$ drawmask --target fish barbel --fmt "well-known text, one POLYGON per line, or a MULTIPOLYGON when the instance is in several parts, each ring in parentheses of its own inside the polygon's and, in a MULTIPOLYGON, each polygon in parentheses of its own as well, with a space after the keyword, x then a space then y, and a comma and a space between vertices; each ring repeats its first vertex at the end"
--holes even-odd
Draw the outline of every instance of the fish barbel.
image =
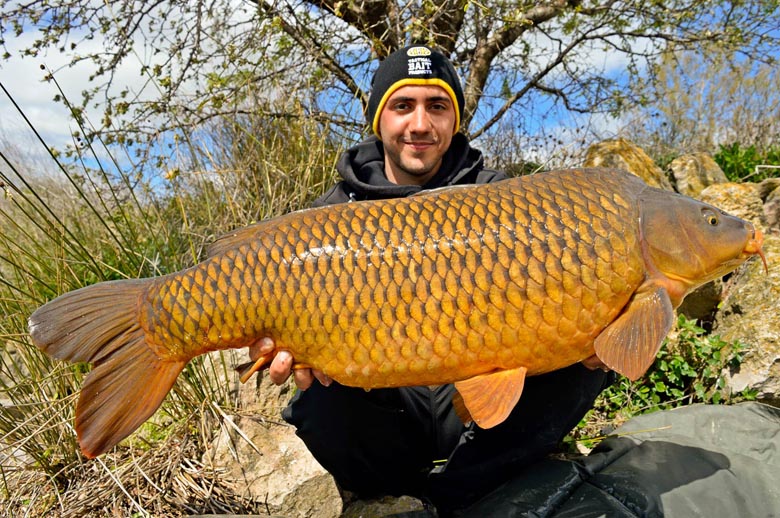
POLYGON ((28 320, 33 344, 55 358, 94 364, 82 387, 76 415, 76 428, 82 452, 93 458, 120 442, 155 412, 188 360, 212 350, 249 347, 254 366, 244 375, 269 364, 275 354, 258 355, 260 339, 270 336, 279 350, 289 350, 297 362, 316 368, 344 385, 368 388, 455 383, 459 400, 453 402, 481 427, 493 427, 504 420, 520 397, 525 376, 553 371, 596 355, 604 364, 633 380, 641 376, 653 361, 674 320, 674 310, 691 289, 731 271, 755 253, 761 255, 762 234, 750 224, 702 202, 651 187, 629 173, 603 169, 575 169, 536 174, 484 185, 443 188, 406 198, 349 203, 295 212, 238 230, 216 241, 207 260, 177 273, 150 279, 107 281, 67 293, 37 309, 28 320))

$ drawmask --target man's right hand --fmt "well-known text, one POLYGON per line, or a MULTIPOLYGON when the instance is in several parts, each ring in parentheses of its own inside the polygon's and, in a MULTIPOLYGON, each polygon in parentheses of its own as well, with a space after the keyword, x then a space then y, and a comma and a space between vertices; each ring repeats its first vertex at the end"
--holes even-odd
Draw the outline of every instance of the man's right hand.
MULTIPOLYGON (((303 368, 293 369, 294 361, 292 354, 286 350, 280 350, 276 355, 272 361, 269 368, 269 376, 272 382, 277 385, 283 385, 292 373, 294 382, 300 390, 306 390, 311 386, 315 379, 319 381, 323 386, 329 386, 332 381, 323 371, 309 368, 303 368)), ((271 354, 275 348, 275 344, 272 338, 266 337, 261 340, 260 349, 260 354, 271 354)))

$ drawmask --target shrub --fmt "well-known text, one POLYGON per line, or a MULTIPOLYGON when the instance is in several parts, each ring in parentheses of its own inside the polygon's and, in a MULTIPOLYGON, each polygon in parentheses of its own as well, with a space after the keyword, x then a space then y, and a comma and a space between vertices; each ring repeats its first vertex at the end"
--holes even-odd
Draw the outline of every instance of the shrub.
POLYGON ((742 343, 727 343, 716 335, 710 335, 694 321, 680 314, 674 339, 668 339, 659 352, 653 365, 641 379, 634 382, 620 376, 617 381, 599 396, 592 411, 587 415, 566 441, 570 442, 582 440, 589 444, 600 439, 603 425, 617 425, 639 414, 697 403, 721 404, 754 399, 755 393, 744 391, 738 394, 729 394, 722 372, 736 369, 742 361, 745 347, 742 343))
POLYGON ((780 166, 780 146, 773 146, 765 150, 760 150, 754 145, 744 147, 737 142, 727 145, 719 144, 719 150, 713 157, 715 161, 721 168, 728 179, 735 182, 749 181, 754 182, 759 182, 767 178, 780 176, 780 169, 761 168, 757 170, 756 167, 761 165, 780 166))

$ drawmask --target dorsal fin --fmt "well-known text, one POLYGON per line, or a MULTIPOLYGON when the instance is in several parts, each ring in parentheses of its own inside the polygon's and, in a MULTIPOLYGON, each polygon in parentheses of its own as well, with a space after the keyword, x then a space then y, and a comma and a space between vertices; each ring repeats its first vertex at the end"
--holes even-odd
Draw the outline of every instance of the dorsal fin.
POLYGON ((254 238, 258 235, 269 231, 287 219, 296 217, 301 213, 318 209, 316 208, 306 208, 261 221, 244 227, 238 228, 219 237, 207 248, 206 254, 207 258, 210 258, 235 248, 254 238))
POLYGON ((241 244, 251 239, 266 226, 267 222, 265 221, 236 229, 219 237, 207 248, 206 253, 207 259, 221 254, 229 250, 237 247, 241 244))

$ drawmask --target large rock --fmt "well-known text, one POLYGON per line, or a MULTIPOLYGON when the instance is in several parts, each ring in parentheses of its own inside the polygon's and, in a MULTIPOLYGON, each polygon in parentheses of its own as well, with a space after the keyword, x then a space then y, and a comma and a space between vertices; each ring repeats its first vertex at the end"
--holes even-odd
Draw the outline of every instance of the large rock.
POLYGON ((307 518, 335 518, 341 515, 343 505, 340 494, 331 475, 322 468, 310 454, 301 440, 296 436, 292 427, 286 424, 234 416, 230 422, 226 420, 210 449, 204 455, 205 463, 222 472, 222 476, 231 481, 236 493, 256 501, 264 502, 269 513, 285 516, 307 518))
POLYGON ((679 157, 672 161, 669 166, 672 175, 675 180, 677 192, 692 197, 698 197, 699 193, 707 187, 714 184, 721 183, 727 183, 728 179, 722 170, 709 154, 705 153, 694 153, 679 157))
POLYGON ((608 140, 589 146, 583 167, 604 167, 624 169, 641 178, 650 185, 672 191, 674 190, 664 173, 642 149, 626 139, 620 139, 608 140))
POLYGON ((727 384, 731 391, 736 393, 748 389, 755 390, 759 400, 776 406, 780 406, 780 313, 780 237, 776 234, 767 234, 763 248, 769 267, 767 274, 761 261, 753 261, 741 269, 729 282, 730 287, 717 316, 714 332, 729 342, 738 341, 749 347, 737 372, 726 373, 727 384))
POLYGON ((773 178, 762 181, 759 186, 761 198, 764 203, 763 207, 766 224, 768 229, 775 232, 780 232, 780 178, 773 178))
POLYGON ((419 499, 409 496, 393 497, 388 496, 371 500, 357 500, 348 505, 345 509, 341 518, 361 518, 403 516, 420 516, 418 517, 436 516, 427 512, 425 506, 419 499))
POLYGON ((280 415, 295 390, 292 381, 278 387, 269 381, 267 375, 255 375, 244 384, 240 383, 233 367, 249 361, 247 349, 211 353, 207 358, 220 382, 227 385, 234 401, 238 402, 239 414, 226 414, 221 429, 217 431, 211 447, 204 453, 204 463, 222 471, 222 476, 231 481, 237 493, 254 500, 265 502, 270 513, 290 517, 340 517, 343 505, 341 496, 333 478, 314 458, 296 434, 293 427, 283 422, 280 415))

